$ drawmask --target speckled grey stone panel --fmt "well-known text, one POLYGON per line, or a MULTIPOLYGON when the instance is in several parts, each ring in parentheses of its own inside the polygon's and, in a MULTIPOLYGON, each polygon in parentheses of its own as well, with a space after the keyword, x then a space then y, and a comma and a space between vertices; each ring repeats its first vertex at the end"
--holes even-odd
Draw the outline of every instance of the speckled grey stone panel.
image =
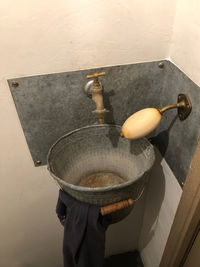
POLYGON ((27 77, 8 80, 10 87, 29 148, 34 161, 41 160, 42 164, 46 164, 46 159, 47 153, 51 145, 61 136, 68 132, 80 127, 96 123, 96 120, 92 112, 95 108, 94 102, 84 94, 83 89, 87 81, 86 75, 96 72, 106 71, 106 76, 100 78, 104 88, 104 105, 110 111, 105 122, 109 123, 121 125, 127 117, 137 110, 150 104, 158 106, 159 102, 155 96, 155 92, 162 89, 163 79, 164 79, 163 70, 159 68, 157 62, 152 63, 148 63, 107 67, 98 69, 86 70, 63 73, 27 77), (12 81, 18 81, 19 87, 12 87, 12 81))
POLYGON ((159 149, 173 171, 179 182, 181 186, 182 186, 186 178, 191 162, 200 134, 200 88, 171 62, 167 61, 165 62, 164 75, 164 80, 161 95, 159 96, 160 100, 160 106, 164 106, 172 103, 176 103, 177 99, 177 95, 180 93, 184 93, 188 95, 191 101, 192 105, 192 112, 186 120, 181 122, 176 116, 177 112, 176 110, 170 110, 165 113, 161 122, 159 126, 153 134, 154 137, 152 141, 159 149))
POLYGON ((86 70, 77 71, 12 79, 8 81, 22 126, 34 163, 39 159, 45 165, 47 153, 51 145, 61 136, 68 132, 80 127, 97 123, 91 111, 95 109, 93 101, 84 94, 83 89, 87 81, 86 75, 96 72, 106 71, 106 76, 100 78, 104 88, 104 107, 110 111, 107 116, 106 123, 117 124, 122 125, 126 118, 137 110, 147 107, 162 107, 168 104, 176 103, 177 94, 181 92, 188 94, 193 105, 193 110, 187 121, 181 122, 177 119, 174 123, 173 120, 177 110, 171 110, 164 114, 161 124, 151 136, 152 142, 158 147, 165 158, 181 184, 185 180, 192 157, 197 143, 197 139, 200 134, 200 113, 198 109, 200 98, 200 88, 195 84, 175 66, 168 61, 162 61, 166 64, 163 69, 158 67, 159 62, 152 62, 117 66, 86 70), (17 81, 20 85, 16 87, 11 86, 13 81, 17 81))

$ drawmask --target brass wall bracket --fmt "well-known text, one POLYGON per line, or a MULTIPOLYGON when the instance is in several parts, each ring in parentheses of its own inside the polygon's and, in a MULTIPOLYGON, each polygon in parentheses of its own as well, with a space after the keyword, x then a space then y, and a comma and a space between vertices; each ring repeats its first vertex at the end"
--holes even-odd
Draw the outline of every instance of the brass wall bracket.
POLYGON ((163 108, 159 110, 161 114, 170 109, 172 109, 177 108, 178 112, 178 116, 181 121, 185 120, 189 115, 190 114, 192 109, 192 105, 190 100, 188 96, 185 94, 180 94, 178 95, 177 104, 170 105, 163 108))
POLYGON ((178 97, 178 103, 183 103, 182 105, 178 106, 178 115, 180 120, 182 121, 186 119, 189 115, 190 114, 192 109, 192 105, 190 100, 188 96, 185 94, 179 94, 178 97))

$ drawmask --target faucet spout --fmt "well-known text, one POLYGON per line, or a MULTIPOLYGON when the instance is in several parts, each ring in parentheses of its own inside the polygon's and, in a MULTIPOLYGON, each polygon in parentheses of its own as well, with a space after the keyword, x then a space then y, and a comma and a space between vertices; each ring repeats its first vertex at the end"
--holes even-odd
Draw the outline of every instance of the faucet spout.
POLYGON ((96 106, 96 111, 95 109, 92 113, 97 117, 99 125, 104 123, 105 116, 108 111, 104 108, 103 99, 103 91, 98 79, 99 76, 104 76, 105 74, 105 72, 102 73, 96 73, 93 75, 88 75, 87 78, 94 78, 94 82, 92 88, 91 86, 90 92, 92 95, 92 100, 95 102, 96 106))

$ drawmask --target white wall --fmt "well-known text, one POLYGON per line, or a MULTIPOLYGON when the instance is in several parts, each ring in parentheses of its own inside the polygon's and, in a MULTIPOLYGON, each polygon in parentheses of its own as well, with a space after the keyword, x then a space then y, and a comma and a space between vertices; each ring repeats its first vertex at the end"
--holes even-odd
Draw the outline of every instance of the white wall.
POLYGON ((178 2, 176 15, 170 52, 170 57, 173 63, 174 63, 183 71, 195 82, 200 86, 200 54, 199 50, 200 46, 200 0, 179 0, 178 2))
MULTIPOLYGON (((0 205, 1 216, 0 223, 0 266, 12 267, 41 266, 53 267, 62 265, 62 229, 59 224, 54 211, 57 197, 57 188, 44 167, 35 168, 32 161, 13 102, 6 80, 9 77, 19 77, 29 75, 49 73, 111 65, 157 60, 169 57, 169 45, 175 11, 176 1, 172 0, 130 0, 126 1, 120 0, 82 0, 77 1, 69 0, 28 0, 1 0, 0 5, 0 31, 1 35, 0 48, 0 120, 1 124, 0 139, 0 175, 1 179, 0 194, 1 198, 0 205)), ((124 243, 115 245, 116 239, 111 238, 120 228, 113 228, 113 234, 109 234, 110 238, 108 250, 117 251, 124 249, 124 243)), ((132 240, 129 244, 133 246, 138 236, 134 235, 135 227, 131 224, 125 235, 132 229, 132 240)))
POLYGON ((0 176, 1 180, 0 193, 0 234, 1 238, 0 247, 0 266, 4 267, 49 266, 61 266, 62 259, 61 256, 61 247, 62 233, 55 215, 55 207, 57 195, 57 189, 54 183, 49 177, 45 167, 41 167, 38 169, 34 168, 25 140, 8 87, 5 80, 3 78, 0 83, 0 120, 1 124, 0 139, 0 176))
POLYGON ((141 256, 143 262, 145 267, 159 267, 159 266, 174 218, 180 199, 182 192, 182 190, 177 181, 174 175, 165 160, 161 157, 160 153, 156 149, 156 157, 157 159, 151 173, 146 194, 146 201, 142 227, 139 240, 139 249, 141 256))
POLYGON ((169 51, 169 43, 171 38, 172 28, 176 5, 176 1, 172 0, 129 0, 125 1, 121 0, 80 0, 76 1, 70 0, 62 0, 58 1, 54 0, 17 0, 2 0, 0 3, 0 28, 1 36, 0 49, 1 57, 0 76, 17 76, 56 72, 100 66, 121 64, 146 61, 158 60, 168 57, 169 51))

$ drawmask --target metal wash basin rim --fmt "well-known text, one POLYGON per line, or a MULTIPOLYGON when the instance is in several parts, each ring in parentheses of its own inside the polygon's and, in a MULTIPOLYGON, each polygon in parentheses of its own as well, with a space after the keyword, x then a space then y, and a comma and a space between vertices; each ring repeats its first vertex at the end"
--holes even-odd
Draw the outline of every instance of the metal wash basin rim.
MULTIPOLYGON (((151 157, 149 157, 151 162, 147 168, 139 174, 138 174, 136 179, 134 180, 129 180, 126 182, 120 184, 114 185, 111 188, 110 186, 106 187, 101 187, 93 188, 78 186, 67 182, 56 176, 51 169, 50 163, 50 159, 51 153, 54 148, 62 139, 82 130, 90 128, 104 127, 117 128, 121 131, 121 126, 112 124, 98 124, 100 125, 93 124, 95 125, 90 125, 76 129, 62 136, 53 144, 49 150, 47 157, 47 168, 53 178, 59 183, 63 185, 67 186, 76 191, 89 192, 104 192, 113 191, 113 189, 121 189, 126 187, 132 184, 137 182, 141 178, 151 169, 155 161, 155 155, 153 145, 145 138, 141 138, 143 139, 147 142, 151 151, 151 157)), ((119 138, 124 138, 120 136, 119 136, 119 138)))

